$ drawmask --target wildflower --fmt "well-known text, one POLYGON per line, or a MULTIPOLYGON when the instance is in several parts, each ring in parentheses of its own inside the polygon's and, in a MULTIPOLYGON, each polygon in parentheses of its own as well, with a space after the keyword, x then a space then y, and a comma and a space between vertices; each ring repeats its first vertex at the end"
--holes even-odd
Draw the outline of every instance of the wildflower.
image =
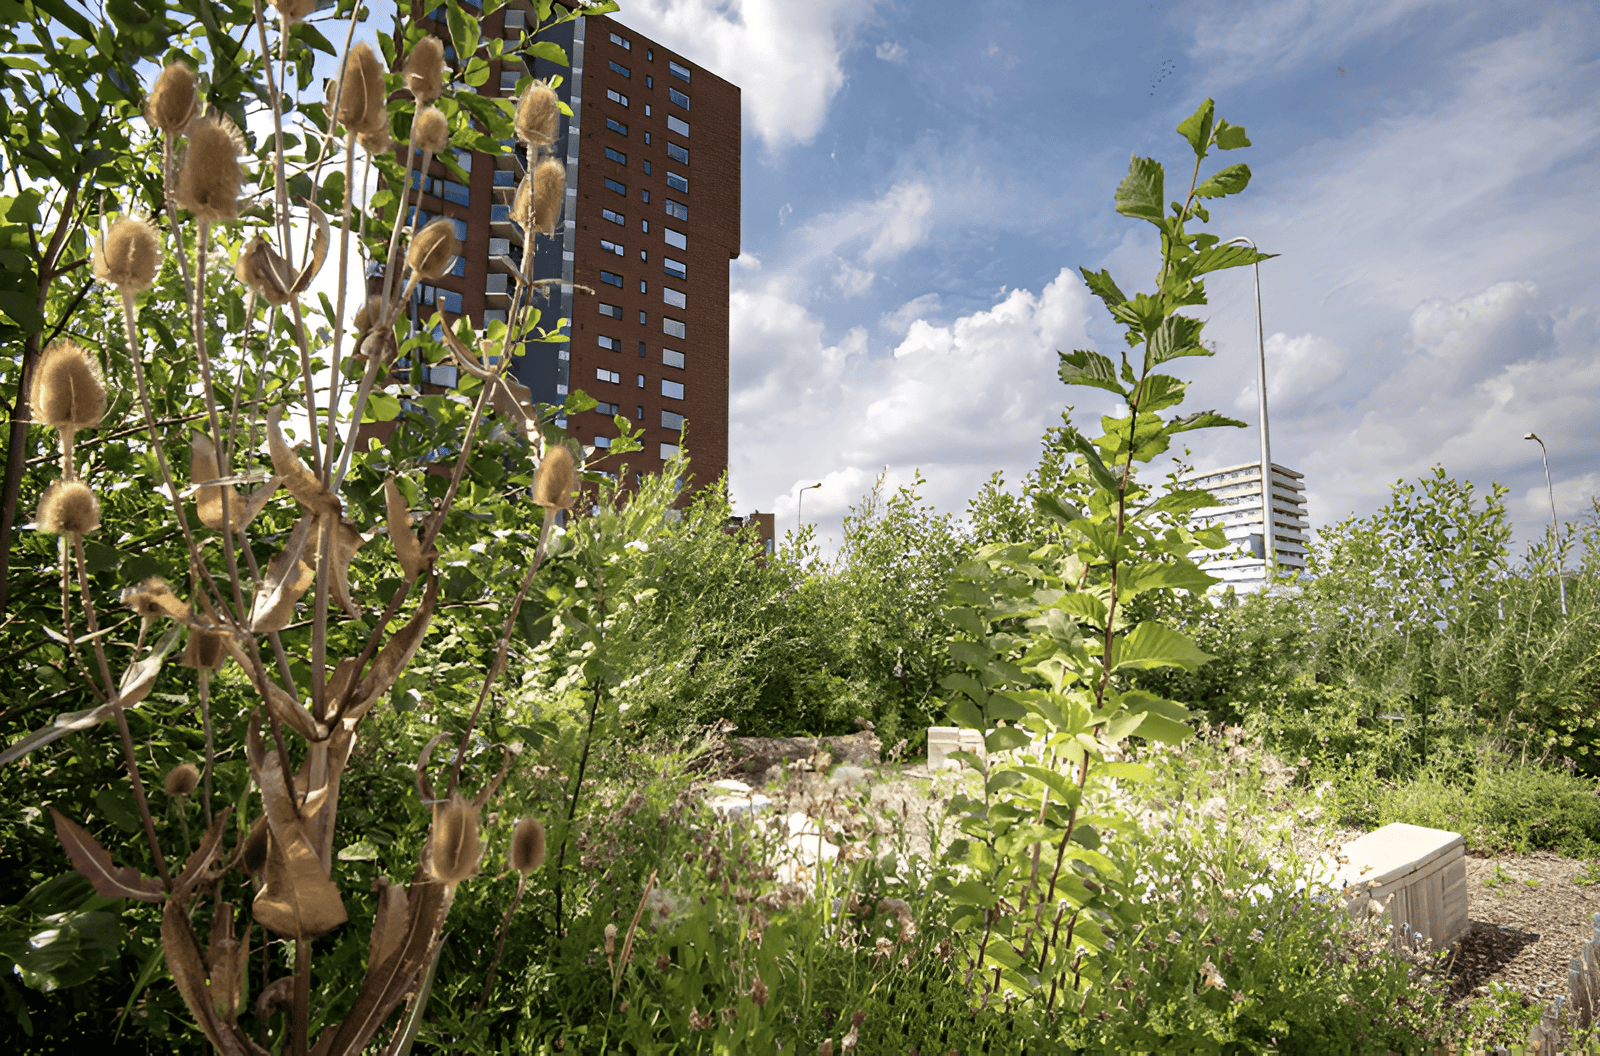
POLYGON ((97 530, 99 525, 100 509, 98 500, 91 489, 81 481, 58 479, 47 488, 41 498, 36 516, 37 527, 40 531, 60 535, 80 535, 97 530))
POLYGON ((58 340, 48 345, 35 371, 29 395, 29 401, 34 419, 68 435, 78 430, 98 426, 105 408, 106 394, 98 362, 71 340, 58 340))
POLYGON ((171 769, 164 778, 163 787, 169 796, 186 796, 192 793, 198 784, 199 776, 198 768, 192 762, 185 762, 171 769))
POLYGON ((92 272, 97 280, 116 286, 123 293, 136 293, 151 287, 160 267, 160 241, 156 229, 148 221, 123 216, 112 224, 105 238, 96 245, 92 261, 92 272))
POLYGON ((1201 990, 1210 987, 1227 990, 1226 984, 1214 963, 1208 957, 1201 967, 1201 990))
POLYGON ((153 127, 168 135, 181 134, 194 115, 197 99, 197 78, 194 70, 182 61, 167 65, 158 76, 146 102, 144 113, 147 122, 153 127))

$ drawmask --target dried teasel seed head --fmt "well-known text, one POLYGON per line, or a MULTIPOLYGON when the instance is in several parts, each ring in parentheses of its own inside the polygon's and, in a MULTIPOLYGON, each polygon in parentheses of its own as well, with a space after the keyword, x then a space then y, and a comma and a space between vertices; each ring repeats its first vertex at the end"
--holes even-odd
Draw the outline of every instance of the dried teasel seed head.
POLYGON ((387 93, 381 62, 368 44, 360 42, 351 49, 346 60, 337 118, 338 122, 358 134, 375 133, 388 124, 387 93))
POLYGON ((184 666, 199 670, 215 670, 221 666, 226 656, 225 638, 223 632, 209 631, 196 627, 190 631, 181 663, 184 666))
POLYGON ((457 791, 446 800, 435 804, 427 856, 428 871, 439 882, 451 884, 465 880, 477 872, 481 849, 479 834, 479 810, 457 791))
POLYGON ((546 834, 544 826, 535 818, 525 818, 518 821, 513 832, 510 854, 511 867, 526 876, 542 868, 546 853, 546 834))
POLYGON ((524 143, 534 148, 547 147, 555 142, 561 114, 557 95, 545 81, 533 81, 519 99, 514 120, 515 133, 524 143))
POLYGON ((47 488, 41 498, 36 516, 37 530, 58 535, 76 534, 80 535, 97 530, 100 518, 100 504, 93 491, 81 481, 58 479, 47 488))
POLYGON ((173 135, 182 133, 194 115, 197 101, 197 79, 195 71, 182 61, 167 65, 158 76, 147 98, 144 113, 148 124, 166 134, 173 135))
POLYGON ((456 237, 454 222, 446 218, 439 218, 430 223, 420 231, 410 245, 407 256, 407 263, 417 275, 424 279, 436 279, 448 270, 459 251, 459 243, 456 237))
POLYGON ((758 1007, 764 1007, 769 999, 769 990, 764 981, 757 975, 750 991, 751 1002, 758 1007))
POLYGON ((534 484, 534 501, 548 510, 569 509, 574 501, 573 493, 576 476, 575 461, 568 447, 558 444, 551 447, 537 469, 534 484))
POLYGON ((608 923, 604 929, 604 949, 608 957, 615 953, 615 941, 618 930, 614 923, 608 923))
POLYGON ((259 235, 255 235, 240 253, 235 269, 236 277, 272 305, 282 306, 292 299, 294 278, 287 263, 281 255, 259 235))
POLYGON ((160 238, 156 228, 145 220, 122 216, 112 224, 105 238, 96 245, 92 260, 93 275, 97 280, 114 285, 127 294, 141 292, 153 284, 161 263, 160 238))
POLYGON ((356 312, 353 318, 353 327, 357 333, 364 333, 382 320, 383 298, 374 295, 360 308, 356 312))
POLYGON ((205 222, 230 221, 237 218, 239 196, 243 175, 238 159, 245 147, 242 135, 229 119, 221 116, 208 116, 196 120, 189 126, 187 146, 179 169, 174 198, 178 205, 191 211, 197 220, 205 222))
POLYGON ((385 116, 385 122, 380 126, 362 133, 358 135, 358 145, 371 157, 378 157, 389 153, 395 148, 385 116))
POLYGON ((417 101, 423 103, 434 101, 443 94, 444 51, 442 40, 431 35, 426 35, 414 45, 406 61, 404 69, 407 87, 417 101))
POLYGON ((414 117, 412 128, 411 141, 415 149, 435 154, 441 153, 449 147, 449 132, 448 121, 442 111, 432 106, 419 106, 414 117))
POLYGON ((565 167, 554 159, 546 159, 537 166, 532 175, 533 230, 546 236, 553 235, 562 210, 565 195, 566 173, 565 167))
POLYGON ((166 774, 163 784, 165 790, 169 796, 186 796, 192 793, 198 785, 200 774, 195 764, 186 762, 175 767, 166 774))
POLYGON ((302 20, 314 11, 316 6, 316 0, 272 0, 272 5, 278 12, 285 26, 291 25, 302 20))
POLYGON ((106 406, 106 393, 98 361, 71 340, 57 340, 48 346, 35 370, 29 394, 29 402, 34 420, 52 426, 64 434, 98 426, 106 406))
POLYGON ((533 229, 534 223, 533 188, 534 177, 530 173, 519 182, 511 207, 510 219, 526 231, 533 229))

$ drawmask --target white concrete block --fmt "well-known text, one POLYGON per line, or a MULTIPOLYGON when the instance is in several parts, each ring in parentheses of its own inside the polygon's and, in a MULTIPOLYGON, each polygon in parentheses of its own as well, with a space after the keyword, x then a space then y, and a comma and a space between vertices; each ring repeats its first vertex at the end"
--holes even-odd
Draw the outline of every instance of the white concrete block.
POLYGON ((961 761, 948 758, 950 754, 961 749, 981 755, 984 750, 983 739, 980 731, 955 727, 929 727, 928 732, 928 766, 931 771, 943 768, 960 769, 961 761))
POLYGON ((1468 926, 1468 898, 1466 884, 1464 838, 1461 834, 1395 822, 1346 844, 1334 887, 1343 887, 1353 914, 1366 914, 1372 901, 1385 906, 1398 940, 1418 933, 1435 950, 1442 949, 1464 934, 1468 926))

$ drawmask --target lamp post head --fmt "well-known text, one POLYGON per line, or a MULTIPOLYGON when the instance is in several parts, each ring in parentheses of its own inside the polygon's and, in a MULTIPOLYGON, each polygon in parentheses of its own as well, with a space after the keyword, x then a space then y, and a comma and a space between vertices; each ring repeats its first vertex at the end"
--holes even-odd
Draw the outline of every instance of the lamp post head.
POLYGON ((1524 440, 1530 440, 1539 441, 1539 439, 1535 433, 1531 432, 1524 436, 1524 440))

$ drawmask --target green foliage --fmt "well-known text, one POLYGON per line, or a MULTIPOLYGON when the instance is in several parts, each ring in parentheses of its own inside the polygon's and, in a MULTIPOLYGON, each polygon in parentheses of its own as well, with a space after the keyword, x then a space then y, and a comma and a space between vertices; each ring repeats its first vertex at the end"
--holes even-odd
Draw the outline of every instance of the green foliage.
POLYGON ((1369 798, 1363 803, 1353 790, 1342 799, 1346 820, 1379 825, 1402 822, 1463 833, 1470 848, 1488 853, 1524 854, 1546 849, 1573 858, 1589 858, 1600 854, 1600 806, 1591 781, 1563 771, 1524 764, 1483 768, 1471 777, 1426 773, 1404 784, 1369 788, 1369 798))

